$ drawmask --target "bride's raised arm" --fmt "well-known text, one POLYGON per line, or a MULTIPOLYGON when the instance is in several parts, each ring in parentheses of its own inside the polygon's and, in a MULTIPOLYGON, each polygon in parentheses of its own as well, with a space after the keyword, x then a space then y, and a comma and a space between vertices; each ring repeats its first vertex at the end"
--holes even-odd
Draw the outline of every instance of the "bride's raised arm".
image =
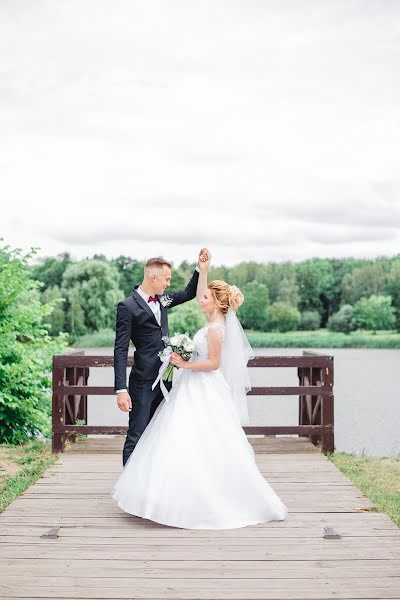
POLYGON ((201 252, 200 257, 198 262, 198 266, 200 270, 197 287, 196 294, 196 299, 199 303, 199 299, 208 291, 208 270, 211 259, 211 254, 208 249, 204 248, 201 252))

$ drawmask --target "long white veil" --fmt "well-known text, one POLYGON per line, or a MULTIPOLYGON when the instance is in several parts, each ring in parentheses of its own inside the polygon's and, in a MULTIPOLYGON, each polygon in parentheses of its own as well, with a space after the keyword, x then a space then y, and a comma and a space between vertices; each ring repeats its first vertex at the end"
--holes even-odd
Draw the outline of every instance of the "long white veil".
POLYGON ((241 324, 234 310, 229 307, 225 320, 225 338, 222 349, 221 358, 221 370, 232 392, 234 404, 239 416, 241 425, 249 425, 249 418, 246 393, 251 390, 250 380, 247 365, 248 359, 255 357, 254 352, 245 334, 241 324))

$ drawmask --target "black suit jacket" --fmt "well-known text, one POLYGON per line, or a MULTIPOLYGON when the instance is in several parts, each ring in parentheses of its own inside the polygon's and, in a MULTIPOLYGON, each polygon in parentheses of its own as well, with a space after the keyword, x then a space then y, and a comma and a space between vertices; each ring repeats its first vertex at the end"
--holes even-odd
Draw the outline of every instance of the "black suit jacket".
POLYGON ((199 272, 195 270, 185 290, 166 292, 173 302, 166 308, 160 302, 161 318, 161 327, 157 322, 156 318, 149 305, 144 300, 137 291, 138 285, 133 288, 132 295, 118 303, 116 321, 116 334, 114 348, 114 368, 115 380, 114 390, 127 388, 126 380, 127 359, 130 339, 135 346, 134 363, 128 380, 154 380, 157 376, 161 362, 157 354, 165 347, 161 337, 169 335, 167 309, 171 308, 195 298, 196 294, 199 272))

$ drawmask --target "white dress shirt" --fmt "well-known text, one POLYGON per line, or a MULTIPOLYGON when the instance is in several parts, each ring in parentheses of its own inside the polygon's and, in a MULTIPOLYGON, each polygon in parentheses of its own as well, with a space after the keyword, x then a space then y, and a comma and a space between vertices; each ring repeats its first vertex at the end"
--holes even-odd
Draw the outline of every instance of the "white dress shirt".
POLYGON ((139 293, 139 294, 149 306, 154 314, 159 325, 161 325, 161 315, 160 302, 157 300, 156 302, 152 301, 149 304, 148 299, 151 296, 142 290, 140 286, 135 290, 139 293))
MULTIPOLYGON (((149 306, 154 314, 157 321, 160 326, 161 324, 161 312, 160 305, 159 301, 156 302, 152 301, 148 304, 148 299, 150 295, 145 293, 141 288, 140 285, 136 290, 139 294, 149 306)), ((116 391, 117 395, 120 392, 125 392, 127 391, 126 387, 125 389, 120 389, 116 391)), ((200 270, 198 266, 196 266, 196 270, 200 273, 200 270)))

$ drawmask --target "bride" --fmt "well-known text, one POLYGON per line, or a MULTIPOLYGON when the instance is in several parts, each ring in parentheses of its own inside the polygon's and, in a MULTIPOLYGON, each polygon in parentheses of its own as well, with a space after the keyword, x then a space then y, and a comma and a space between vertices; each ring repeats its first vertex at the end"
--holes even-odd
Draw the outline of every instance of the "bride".
POLYGON ((125 465, 112 491, 112 497, 123 511, 166 525, 191 529, 232 529, 286 518, 288 509, 257 468, 254 452, 242 428, 248 421, 246 393, 250 388, 246 361, 254 354, 235 313, 245 298, 239 288, 219 280, 207 283, 208 268, 211 258, 210 253, 207 260, 199 265, 200 271, 196 299, 208 322, 194 336, 195 351, 188 362, 179 355, 172 352, 170 360, 179 370, 169 394, 164 385, 164 397, 125 465))

